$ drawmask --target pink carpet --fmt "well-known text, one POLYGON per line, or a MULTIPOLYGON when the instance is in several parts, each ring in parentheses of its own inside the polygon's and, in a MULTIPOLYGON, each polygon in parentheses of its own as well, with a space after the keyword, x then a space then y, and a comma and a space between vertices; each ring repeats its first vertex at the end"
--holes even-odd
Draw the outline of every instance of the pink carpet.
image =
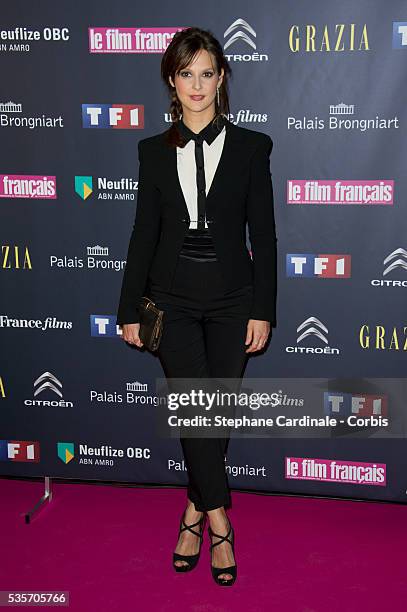
POLYGON ((191 574, 176 574, 171 568, 171 555, 176 543, 179 519, 184 507, 185 489, 146 489, 88 484, 57 483, 53 485, 54 499, 29 525, 25 524, 23 514, 35 504, 44 491, 40 482, 0 479, 1 503, 0 507, 2 560, 0 568, 0 590, 64 590, 70 593, 70 611, 171 611, 216 612, 237 611, 322 612, 405 611, 407 607, 406 556, 407 546, 407 507, 400 505, 233 493, 234 507, 229 514, 236 531, 236 553, 238 564, 238 581, 230 588, 216 586, 210 574, 207 532, 199 566, 191 574))

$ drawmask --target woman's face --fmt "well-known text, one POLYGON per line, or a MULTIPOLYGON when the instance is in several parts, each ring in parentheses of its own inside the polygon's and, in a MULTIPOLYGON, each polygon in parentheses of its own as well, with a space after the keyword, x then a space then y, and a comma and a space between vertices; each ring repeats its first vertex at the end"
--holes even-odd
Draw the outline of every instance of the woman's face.
POLYGON ((197 54, 189 66, 181 70, 175 76, 175 82, 169 77, 170 84, 175 87, 178 98, 182 104, 183 110, 187 109, 192 112, 201 112, 214 104, 217 88, 222 83, 223 77, 223 68, 220 75, 215 71, 214 64, 210 55, 207 51, 202 49, 197 54))

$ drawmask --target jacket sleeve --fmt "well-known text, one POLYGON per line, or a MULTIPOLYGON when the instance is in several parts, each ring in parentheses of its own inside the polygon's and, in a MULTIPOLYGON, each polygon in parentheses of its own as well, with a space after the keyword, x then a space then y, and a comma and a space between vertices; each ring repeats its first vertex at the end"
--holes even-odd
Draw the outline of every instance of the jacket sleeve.
POLYGON ((272 326, 276 326, 276 309, 277 267, 276 263, 277 255, 277 250, 276 246, 277 240, 275 227, 273 191, 269 159, 273 145, 273 140, 265 134, 252 156, 250 172, 250 184, 247 202, 247 216, 254 272, 254 292, 251 312, 249 318, 253 319, 270 321, 272 326))
POLYGON ((145 139, 138 142, 139 168, 137 206, 133 228, 129 244, 125 269, 122 282, 121 292, 116 322, 119 326, 128 323, 139 323, 139 304, 146 287, 150 267, 160 233, 160 193, 154 182, 154 176, 153 157, 146 156, 145 139))

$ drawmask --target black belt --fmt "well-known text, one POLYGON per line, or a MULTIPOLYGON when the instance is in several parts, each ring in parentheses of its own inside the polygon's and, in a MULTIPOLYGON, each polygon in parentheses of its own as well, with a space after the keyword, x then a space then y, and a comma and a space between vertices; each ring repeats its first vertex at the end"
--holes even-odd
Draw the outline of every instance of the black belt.
POLYGON ((197 261, 217 261, 217 258, 211 234, 207 228, 197 229, 189 228, 185 236, 180 255, 182 257, 197 261))

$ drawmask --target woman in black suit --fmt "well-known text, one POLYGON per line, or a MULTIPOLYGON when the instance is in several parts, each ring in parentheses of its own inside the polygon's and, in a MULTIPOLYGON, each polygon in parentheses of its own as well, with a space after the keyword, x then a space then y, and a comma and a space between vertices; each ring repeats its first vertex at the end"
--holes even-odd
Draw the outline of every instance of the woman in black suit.
MULTIPOLYGON (((142 295, 148 295, 164 313, 163 333, 158 353, 165 375, 172 378, 231 378, 241 380, 249 354, 263 349, 275 320, 276 276, 276 242, 271 175, 269 165, 272 141, 265 133, 236 126, 226 118, 229 113, 227 78, 231 71, 219 43, 210 32, 196 28, 187 28, 175 34, 162 59, 161 75, 170 92, 172 125, 164 132, 139 141, 139 186, 136 216, 129 246, 117 318, 125 341, 141 348, 138 305, 142 295), (252 256, 248 252, 246 244, 246 221, 248 225, 252 256)), ((187 502, 180 524, 178 543, 172 558, 175 571, 188 571, 194 568, 199 558, 206 516, 209 521, 212 575, 219 585, 232 585, 236 578, 237 567, 234 555, 234 532, 225 510, 232 503, 224 464, 229 437, 180 437, 189 479, 187 502)))

